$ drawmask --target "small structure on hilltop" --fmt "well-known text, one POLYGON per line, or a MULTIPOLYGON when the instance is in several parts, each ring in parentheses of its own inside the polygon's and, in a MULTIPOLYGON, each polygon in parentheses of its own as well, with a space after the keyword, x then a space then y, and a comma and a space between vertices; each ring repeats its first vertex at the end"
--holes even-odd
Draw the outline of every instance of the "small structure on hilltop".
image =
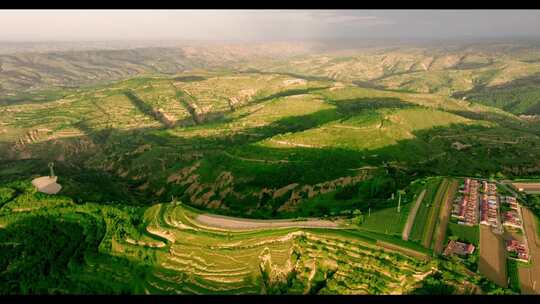
POLYGON ((50 162, 48 166, 50 170, 50 175, 48 176, 44 176, 36 178, 32 180, 32 184, 36 187, 37 191, 48 194, 54 194, 58 193, 61 189, 61 185, 57 183, 57 179, 58 177, 54 175, 54 163, 50 162))
POLYGON ((454 142, 451 145, 452 148, 459 151, 470 147, 473 145, 468 144, 464 144, 458 141, 454 142))

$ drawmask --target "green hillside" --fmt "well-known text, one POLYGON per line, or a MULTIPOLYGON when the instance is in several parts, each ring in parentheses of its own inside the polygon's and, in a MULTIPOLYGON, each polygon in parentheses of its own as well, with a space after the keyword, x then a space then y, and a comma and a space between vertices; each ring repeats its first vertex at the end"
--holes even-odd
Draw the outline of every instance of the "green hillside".
MULTIPOLYGON (((424 253, 412 253, 409 249, 384 245, 375 234, 348 229, 341 230, 284 228, 243 231, 225 231, 206 227, 196 220, 199 212, 179 203, 165 203, 147 207, 127 207, 86 202, 77 204, 65 196, 54 197, 37 193, 27 181, 1 185, 16 190, 19 194, 0 208, 0 246, 10 250, 0 250, 1 259, 0 294, 257 294, 387 294, 427 292, 422 285, 432 273, 445 276, 441 283, 450 291, 471 293, 473 286, 482 282, 481 276, 468 276, 463 268, 444 261, 429 260, 424 253)), ((493 286, 484 284, 487 292, 495 290, 493 286)))
MULTIPOLYGON (((451 46, 416 46, 364 48, 350 50, 318 49, 312 46, 276 43, 248 46, 206 46, 4 54, 0 56, 0 245, 0 294, 473 294, 512 293, 430 249, 431 240, 446 236, 438 222, 441 206, 458 178, 534 179, 540 176, 540 126, 532 115, 537 114, 536 88, 540 54, 534 45, 515 46, 502 44, 451 46), (30 180, 49 174, 50 161, 63 189, 56 195, 38 193, 30 180), (424 196, 413 223, 408 217, 421 192, 424 196), (411 229, 409 239, 404 231, 407 220, 411 229)), ((450 233, 478 241, 451 224, 450 233)))
MULTIPOLYGON (((258 217, 295 216, 300 207, 321 194, 338 191, 344 187, 368 187, 380 176, 391 186, 372 193, 358 193, 358 202, 345 208, 354 208, 366 204, 375 205, 392 194, 394 187, 402 187, 411 181, 411 176, 496 174, 511 175, 536 174, 530 165, 540 151, 535 126, 503 111, 469 102, 435 95, 403 93, 336 85, 333 81, 309 80, 279 74, 239 73, 203 73, 181 76, 136 78, 102 86, 65 92, 64 97, 50 101, 19 103, 2 107, 0 146, 3 150, 2 179, 7 181, 23 172, 29 177, 46 171, 45 162, 56 161, 66 193, 77 199, 128 201, 139 204, 143 201, 166 200, 173 196, 200 208, 209 208, 221 213, 258 217), (108 191, 97 191, 101 186, 108 191)), ((322 211, 312 210, 313 215, 324 215, 322 211)), ((326 205, 331 209, 334 202, 328 201, 326 205)))

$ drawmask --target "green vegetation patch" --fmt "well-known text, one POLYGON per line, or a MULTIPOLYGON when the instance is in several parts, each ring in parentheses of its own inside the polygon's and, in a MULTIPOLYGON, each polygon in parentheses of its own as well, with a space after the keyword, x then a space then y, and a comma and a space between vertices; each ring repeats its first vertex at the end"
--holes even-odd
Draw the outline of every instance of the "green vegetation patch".
POLYGON ((518 293, 519 293, 521 289, 520 287, 519 274, 518 267, 520 267, 520 262, 517 261, 513 259, 507 259, 507 271, 509 279, 509 288, 514 291, 518 293))
POLYGON ((382 233, 399 237, 401 234, 407 218, 409 210, 412 204, 411 203, 402 205, 399 214, 397 211, 397 199, 392 203, 396 205, 388 208, 372 211, 370 215, 369 214, 364 214, 364 220, 360 226, 361 229, 366 230, 382 233))
POLYGON ((457 237, 458 240, 463 242, 470 243, 478 247, 479 243, 479 226, 472 226, 472 227, 451 222, 449 221, 447 235, 457 237))
POLYGON ((424 232, 426 228, 428 218, 432 211, 431 211, 434 207, 434 202, 435 196, 440 185, 442 180, 441 178, 429 178, 426 183, 426 193, 422 202, 419 208, 416 216, 415 221, 411 230, 410 239, 417 242, 421 242, 423 238, 424 232))

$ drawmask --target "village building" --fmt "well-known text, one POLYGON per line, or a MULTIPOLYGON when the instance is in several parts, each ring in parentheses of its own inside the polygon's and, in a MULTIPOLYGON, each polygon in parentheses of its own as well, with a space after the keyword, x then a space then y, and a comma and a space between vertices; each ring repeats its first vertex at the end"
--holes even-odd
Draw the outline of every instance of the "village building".
POLYGON ((509 227, 515 228, 518 229, 522 229, 522 222, 519 215, 517 211, 511 210, 513 211, 509 211, 503 212, 503 225, 509 227))
POLYGON ((529 260, 529 255, 527 247, 525 244, 513 239, 511 240, 507 240, 506 243, 506 248, 507 250, 510 254, 510 258, 512 258, 526 262, 530 261, 529 260))
POLYGON ((443 254, 446 256, 449 256, 455 254, 461 256, 465 256, 469 255, 473 253, 475 249, 475 246, 471 244, 464 243, 452 240, 451 239, 445 250, 443 254))

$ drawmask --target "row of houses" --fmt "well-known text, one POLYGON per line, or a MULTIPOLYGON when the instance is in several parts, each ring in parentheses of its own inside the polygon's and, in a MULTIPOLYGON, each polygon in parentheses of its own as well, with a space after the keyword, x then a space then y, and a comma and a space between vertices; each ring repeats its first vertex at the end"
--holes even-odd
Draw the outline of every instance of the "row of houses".
POLYGON ((522 230, 523 229, 521 216, 519 210, 519 206, 515 197, 510 196, 506 196, 501 198, 501 204, 505 206, 507 210, 503 212, 503 226, 509 227, 522 230))
POLYGON ((505 204, 507 204, 512 210, 516 210, 517 211, 519 207, 516 197, 510 196, 505 196, 503 200, 505 204))
POLYGON ((452 216, 458 219, 460 224, 471 226, 478 224, 478 215, 479 211, 478 204, 479 201, 478 192, 480 184, 477 180, 466 178, 464 182, 463 189, 459 191, 461 195, 458 195, 453 204, 452 212, 452 216))
POLYGON ((499 203, 497 193, 497 188, 494 183, 490 183, 483 181, 483 193, 480 206, 480 223, 486 225, 494 227, 500 228, 499 211, 499 203))

